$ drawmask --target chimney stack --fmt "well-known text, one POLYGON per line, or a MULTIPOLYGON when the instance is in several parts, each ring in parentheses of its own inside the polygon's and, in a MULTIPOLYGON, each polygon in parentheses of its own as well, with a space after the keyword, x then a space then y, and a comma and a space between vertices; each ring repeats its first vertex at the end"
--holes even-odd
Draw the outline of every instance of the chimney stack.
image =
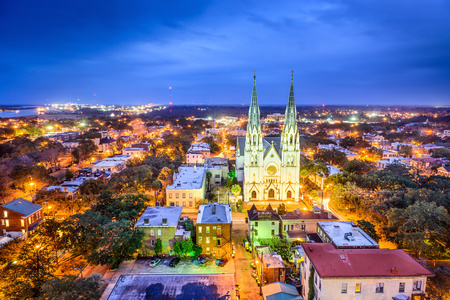
POLYGON ((328 219, 332 219, 332 212, 330 211, 328 211, 328 219))

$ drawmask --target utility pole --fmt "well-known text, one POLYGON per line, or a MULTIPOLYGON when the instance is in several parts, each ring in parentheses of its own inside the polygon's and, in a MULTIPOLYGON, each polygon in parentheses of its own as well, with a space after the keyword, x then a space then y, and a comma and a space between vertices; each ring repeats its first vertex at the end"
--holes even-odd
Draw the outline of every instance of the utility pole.
POLYGON ((263 277, 263 251, 261 251, 261 273, 260 288, 260 295, 262 295, 262 291, 263 277))

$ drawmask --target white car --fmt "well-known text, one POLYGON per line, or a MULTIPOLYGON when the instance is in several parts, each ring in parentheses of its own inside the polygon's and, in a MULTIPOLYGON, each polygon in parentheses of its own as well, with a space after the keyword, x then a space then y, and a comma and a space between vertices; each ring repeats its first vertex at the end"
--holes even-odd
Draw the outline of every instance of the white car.
POLYGON ((149 267, 154 267, 158 265, 161 261, 161 259, 152 259, 149 264, 149 267))

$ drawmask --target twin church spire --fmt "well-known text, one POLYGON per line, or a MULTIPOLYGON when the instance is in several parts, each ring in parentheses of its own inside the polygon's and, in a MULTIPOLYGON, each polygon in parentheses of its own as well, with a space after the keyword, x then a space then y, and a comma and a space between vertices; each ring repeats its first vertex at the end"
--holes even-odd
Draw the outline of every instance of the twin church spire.
MULTIPOLYGON (((294 146, 299 143, 299 139, 297 123, 297 114, 294 95, 293 74, 292 70, 289 98, 285 113, 285 120, 283 129, 281 137, 281 146, 283 150, 287 150, 288 146, 294 146)), ((256 75, 254 75, 254 79, 251 103, 249 110, 249 119, 247 127, 247 135, 250 139, 250 143, 254 145, 258 144, 260 138, 262 143, 262 139, 260 121, 260 111, 257 98, 256 85, 256 75)), ((296 148, 291 150, 297 150, 296 148)))

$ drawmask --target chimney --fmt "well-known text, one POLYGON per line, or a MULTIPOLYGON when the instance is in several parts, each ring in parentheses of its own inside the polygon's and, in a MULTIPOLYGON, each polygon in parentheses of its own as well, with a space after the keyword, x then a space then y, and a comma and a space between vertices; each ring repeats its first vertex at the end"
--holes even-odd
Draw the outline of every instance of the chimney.
POLYGON ((298 206, 296 209, 297 214, 300 214, 300 210, 298 206))
POLYGON ((162 218, 162 225, 167 225, 167 218, 162 218))
POLYGON ((323 213, 324 210, 324 206, 325 205, 321 204, 320 208, 323 213))
POLYGON ((333 215, 332 217, 332 212, 330 211, 328 211, 328 219, 332 219, 333 215))
POLYGON ((398 273, 398 269, 396 267, 392 267, 394 268, 391 268, 391 273, 396 274, 398 273))
POLYGON ((340 233, 340 226, 338 225, 334 225, 333 231, 334 235, 334 236, 338 236, 340 233))
POLYGON ((216 214, 216 206, 217 205, 213 204, 212 209, 212 213, 213 215, 216 214))

